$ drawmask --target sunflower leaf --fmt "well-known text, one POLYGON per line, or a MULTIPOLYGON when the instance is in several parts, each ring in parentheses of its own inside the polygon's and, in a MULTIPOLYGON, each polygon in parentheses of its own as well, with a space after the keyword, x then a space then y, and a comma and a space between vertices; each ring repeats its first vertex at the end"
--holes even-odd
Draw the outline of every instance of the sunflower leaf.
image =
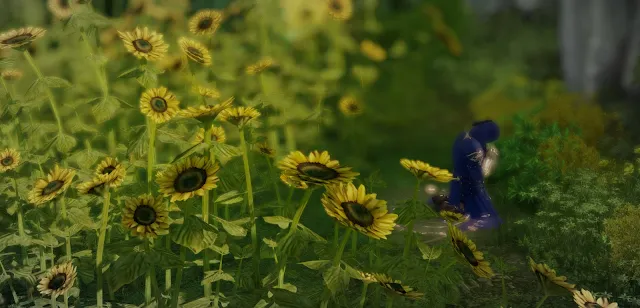
POLYGON ((108 244, 105 245, 105 254, 114 254, 118 255, 130 253, 133 251, 138 251, 140 246, 144 244, 143 240, 136 238, 131 239, 108 244))
POLYGON ((341 290, 345 290, 347 287, 350 279, 349 274, 345 271, 339 266, 333 266, 323 272, 323 278, 325 282, 325 286, 329 289, 334 296, 341 290))
POLYGON ((119 103, 115 98, 111 96, 107 96, 102 98, 97 104, 92 107, 92 112, 97 123, 102 123, 113 118, 119 108, 119 103))
POLYGON ((47 87, 52 88, 64 88, 71 87, 71 83, 68 81, 62 78, 54 76, 43 77, 43 81, 46 85, 47 87))
POLYGON ((215 201, 215 203, 220 203, 226 205, 230 205, 242 202, 243 198, 241 193, 235 190, 231 190, 219 196, 215 201))
POLYGON ((114 292, 121 288, 121 287, 134 281, 145 274, 151 265, 145 261, 146 257, 145 254, 139 253, 130 253, 130 254, 122 256, 115 261, 109 268, 105 274, 110 289, 114 292))
POLYGON ((215 216, 215 220, 220 223, 225 231, 231 235, 237 237, 245 237, 247 234, 247 229, 246 229, 241 226, 225 220, 221 218, 215 216))
POLYGON ((213 151, 216 157, 223 165, 233 158, 242 155, 242 151, 237 147, 222 143, 218 143, 216 142, 211 144, 211 151, 213 151))
POLYGON ((173 242, 188 248, 196 254, 199 253, 206 248, 212 246, 216 240, 217 234, 215 233, 216 229, 212 226, 194 215, 190 215, 184 218, 183 224, 177 225, 171 233, 173 242))
POLYGON ((310 308, 318 307, 310 299, 304 296, 297 294, 285 289, 281 288, 273 288, 269 291, 273 294, 272 298, 276 304, 282 307, 310 308))
POLYGON ((142 70, 143 71, 141 75, 136 78, 136 79, 143 87, 148 89, 156 87, 158 83, 158 78, 157 73, 147 67, 143 67, 142 70))
POLYGON ((442 253, 442 249, 432 247, 426 244, 421 241, 416 237, 416 243, 418 248, 422 254, 422 258, 425 260, 434 260, 439 258, 442 253))
POLYGON ((229 245, 225 244, 221 246, 218 246, 212 245, 209 247, 208 248, 217 253, 223 256, 228 254, 230 253, 230 249, 229 245))
POLYGON ((117 77, 120 78, 136 78, 142 75, 145 72, 139 67, 134 67, 122 73, 117 77))
POLYGON ((326 268, 331 262, 330 260, 316 260, 312 261, 309 261, 298 263, 310 269, 315 270, 322 270, 326 268))
POLYGON ((78 167, 82 168, 88 166, 93 166, 100 159, 106 157, 106 154, 102 153, 102 152, 91 149, 86 149, 88 150, 80 151, 76 152, 69 157, 70 162, 75 163, 78 167))
POLYGON ((163 269, 184 267, 184 262, 177 256, 171 251, 166 248, 162 247, 153 247, 146 257, 146 262, 151 266, 159 267, 163 269))
POLYGON ((240 245, 231 244, 230 247, 230 251, 236 260, 245 259, 246 259, 252 256, 252 252, 253 253, 251 244, 249 244, 243 247, 238 246, 240 245))
POLYGON ((188 156, 194 153, 199 152, 207 147, 207 145, 203 143, 199 143, 199 144, 193 146, 184 151, 176 156, 171 162, 171 164, 175 163, 188 156))
POLYGON ((266 223, 271 224, 277 225, 282 229, 286 229, 288 228, 290 223, 291 223, 291 219, 281 216, 269 216, 267 217, 263 217, 263 219, 266 223))
POLYGON ((221 270, 217 270, 213 271, 209 271, 205 272, 205 276, 202 281, 201 284, 203 285, 208 284, 222 280, 231 282, 235 282, 235 279, 229 274, 221 270))
POLYGON ((66 133, 59 133, 56 138, 55 141, 56 149, 60 152, 64 153, 68 153, 70 151, 76 146, 77 142, 77 141, 73 136, 65 134, 66 133))
POLYGON ((83 31, 87 31, 91 26, 100 28, 108 26, 111 23, 108 18, 93 11, 83 7, 79 7, 76 12, 70 16, 66 24, 67 25, 73 27, 78 30, 83 31))

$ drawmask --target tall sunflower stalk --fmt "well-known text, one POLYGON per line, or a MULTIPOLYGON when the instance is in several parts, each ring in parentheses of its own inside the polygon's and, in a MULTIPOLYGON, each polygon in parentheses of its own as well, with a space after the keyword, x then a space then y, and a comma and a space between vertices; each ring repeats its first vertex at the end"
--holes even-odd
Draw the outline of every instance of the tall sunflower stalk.
MULTIPOLYGON (((13 181, 15 190, 15 194, 17 199, 17 212, 16 210, 17 217, 18 229, 18 233, 21 238, 25 238, 25 233, 23 211, 22 204, 19 196, 18 185, 17 180, 14 174, 13 181)), ((20 259, 21 265, 25 265, 27 257, 28 257, 27 250, 25 246, 21 245, 21 250, 20 259)))
MULTIPOLYGON (((58 134, 60 135, 64 134, 64 131, 59 112, 57 108, 57 104, 54 96, 48 86, 45 88, 45 92, 48 98, 50 104, 50 108, 51 108, 55 118, 58 129, 58 134)), ((37 66, 29 51, 26 48, 23 52, 23 55, 33 70, 36 74, 39 80, 43 79, 45 77, 37 66)))
MULTIPOLYGON (((202 218, 205 223, 209 223, 210 197, 210 192, 207 191, 202 197, 202 218)), ((216 162, 215 161, 215 157, 213 151, 211 151, 211 134, 209 130, 210 125, 207 122, 205 129, 204 138, 204 142, 207 146, 207 152, 212 163, 216 162)), ((203 255, 203 272, 206 274, 210 269, 210 262, 207 248, 202 251, 203 255)), ((209 299, 211 295, 211 284, 207 282, 204 286, 204 296, 209 299)), ((214 307, 218 307, 215 304, 214 307)))
MULTIPOLYGON (((156 124, 154 120, 148 117, 147 118, 147 124, 149 135, 149 140, 147 168, 147 181, 148 191, 151 195, 152 189, 153 169, 155 162, 155 154, 156 124)), ((151 304, 152 294, 152 281, 151 277, 153 268, 151 267, 147 272, 145 278, 145 302, 147 306, 151 304)), ((150 244, 148 239, 145 243, 145 249, 149 252, 150 244)))
POLYGON ((245 130, 242 125, 239 129, 241 147, 246 183, 248 206, 250 218, 250 228, 253 254, 254 282, 256 286, 259 286, 261 281, 260 276, 260 260, 259 247, 257 239, 257 228, 255 218, 255 213, 254 204, 252 183, 248 152, 245 135, 245 130))
MULTIPOLYGON (((345 248, 351 236, 352 229, 348 227, 341 241, 335 254, 332 263, 332 267, 336 267, 340 266, 341 259, 345 248)), ((329 303, 331 294, 330 293, 327 288, 325 292, 323 300, 320 307, 323 308, 327 308, 329 303)))
POLYGON ((106 236, 106 232, 109 220, 110 195, 109 185, 104 184, 103 200, 103 204, 101 216, 101 220, 96 259, 96 274, 97 288, 96 299, 98 308, 103 308, 103 283, 102 266, 104 249, 106 236))

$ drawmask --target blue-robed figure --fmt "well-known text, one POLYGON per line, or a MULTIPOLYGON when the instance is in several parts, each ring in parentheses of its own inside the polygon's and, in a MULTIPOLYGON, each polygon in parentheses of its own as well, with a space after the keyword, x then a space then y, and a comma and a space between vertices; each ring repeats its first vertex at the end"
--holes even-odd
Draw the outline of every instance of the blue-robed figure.
POLYGON ((472 230, 497 227, 502 222, 494 208, 490 197, 485 187, 484 179, 491 173, 497 158, 497 150, 488 144, 497 140, 500 135, 500 128, 492 119, 474 123, 470 130, 460 133, 454 141, 452 152, 454 180, 450 182, 449 196, 445 199, 448 208, 464 213, 469 216, 469 220, 458 226, 464 230, 472 230))

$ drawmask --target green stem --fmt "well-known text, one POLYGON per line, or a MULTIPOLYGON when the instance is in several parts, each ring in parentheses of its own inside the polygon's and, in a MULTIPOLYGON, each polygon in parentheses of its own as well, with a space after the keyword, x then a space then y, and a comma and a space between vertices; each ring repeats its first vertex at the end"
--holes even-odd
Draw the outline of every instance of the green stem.
MULTIPOLYGON (((107 97, 109 92, 108 83, 103 74, 103 66, 95 65, 93 65, 95 69, 96 76, 101 88, 104 97, 107 97)), ((89 56, 93 56, 94 52, 85 33, 81 31, 80 33, 82 38, 83 46, 85 46, 86 52, 87 52, 89 56)))
MULTIPOLYGON (((167 269, 165 272, 165 291, 167 291, 171 289, 172 281, 172 273, 171 269, 167 269)), ((166 247, 170 252, 171 250, 171 239, 170 235, 166 235, 165 238, 165 243, 166 247)))
MULTIPOLYGON (((221 280, 218 280, 216 283, 215 296, 214 303, 213 307, 218 307, 219 297, 220 299, 220 294, 221 280)), ((222 272, 223 260, 223 256, 221 253, 219 261, 219 272, 222 272)))
MULTIPOLYGON (((413 241, 413 233, 414 223, 415 219, 412 219, 410 223, 408 224, 407 228, 407 232, 404 249, 403 253, 403 257, 406 261, 407 260, 413 241)), ((412 203, 415 203, 417 201, 418 193, 420 186, 421 182, 418 178, 416 185, 413 196, 412 203)))
MULTIPOLYGON (((17 201, 17 212, 18 230, 19 236, 24 239, 25 236, 24 221, 22 204, 19 196, 18 185, 16 177, 14 175, 13 179, 17 201)), ((28 255, 26 246, 21 245, 21 249, 20 262, 21 265, 25 265, 28 255)))
MULTIPOLYGON (((15 304, 19 304, 19 298, 13 286, 12 279, 13 278, 9 278, 8 281, 9 286, 13 297, 14 301, 15 304)), ((2 262, 0 260, 0 266, 2 270, 3 275, 7 277, 9 277, 8 273, 7 273, 5 268, 2 262)))
POLYGON ((51 296, 51 301, 50 299, 51 304, 49 305, 54 308, 58 307, 57 302, 57 296, 51 296))
POLYGON ((155 162, 155 149, 156 123, 151 119, 147 117, 147 123, 149 138, 148 151, 147 172, 147 176, 148 192, 151 193, 152 189, 153 169, 155 162))
POLYGON ((97 294, 96 292, 97 308, 103 308, 103 284, 102 265, 105 242, 106 232, 107 227, 109 219, 110 198, 110 194, 108 185, 105 185, 104 192, 104 199, 101 216, 101 220, 100 231, 98 241, 96 260, 97 294))
POLYGON ((360 299, 359 306, 360 308, 364 308, 365 303, 367 298, 367 294, 368 288, 369 283, 363 283, 362 291, 360 299))
POLYGON ((289 124, 285 125, 285 136, 287 151, 292 152, 296 150, 296 143, 294 129, 293 125, 289 124))
POLYGON ((291 209, 292 201, 295 189, 292 187, 289 188, 289 193, 287 199, 286 207, 287 211, 286 212, 286 216, 289 216, 291 209))
MULTIPOLYGON (((145 301, 146 307, 150 307, 152 300, 152 276, 153 266, 149 265, 149 267, 147 270, 145 277, 145 301)), ((150 250, 150 244, 148 238, 145 242, 145 250, 146 250, 148 254, 150 250)))
POLYGON ((291 236, 297 231, 297 227, 299 223, 304 211, 313 192, 313 189, 307 189, 304 194, 302 198, 301 202, 294 216, 292 223, 288 232, 287 237, 291 236))
POLYGON ((0 78, 0 80, 2 84, 3 87, 7 93, 7 94, 12 101, 13 101, 13 98, 12 93, 7 86, 5 81, 4 78, 0 78))
POLYGON ((357 253, 358 234, 359 233, 354 233, 352 234, 351 249, 353 254, 356 255, 357 253))
POLYGON ((393 307, 394 297, 390 295, 391 296, 388 296, 386 303, 386 308, 391 308, 393 307))
POLYGON ((502 296, 502 307, 508 307, 508 299, 506 285, 504 277, 504 273, 502 276, 501 274, 501 278, 502 296))
POLYGON ((548 296, 546 293, 543 298, 536 304, 536 308, 538 308, 542 307, 542 306, 546 300, 547 300, 548 296))
POLYGON ((279 188, 278 183, 279 180, 277 179, 273 169, 273 165, 270 158, 269 157, 265 157, 269 170, 269 174, 272 180, 273 185, 276 195, 278 203, 280 215, 284 214, 283 213, 283 206, 280 192, 279 188))
MULTIPOLYGON (((67 261, 72 262, 72 258, 70 236, 68 234, 65 238, 65 246, 67 261)), ((64 221, 67 221, 67 214, 65 198, 64 196, 61 196, 59 202, 61 206, 61 211, 62 217, 64 221)), ((68 307, 68 292, 63 295, 65 306, 68 307)))
MULTIPOLYGON (((352 229, 348 227, 339 246, 334 257, 332 264, 333 267, 337 267, 340 266, 341 259, 345 248, 351 236, 352 229)), ((324 298, 321 304, 321 307, 324 308, 328 307, 328 305, 331 295, 329 291, 328 293, 326 288, 323 296, 324 298)))
MULTIPOLYGON (((202 197, 202 218, 205 223, 209 223, 209 216, 210 196, 208 190, 202 197)), ((216 161, 211 150, 211 138, 210 125, 206 125, 205 128, 204 138, 204 142, 207 146, 209 157, 212 164, 216 161), (213 158, 213 160, 210 159, 213 158)), ((202 251, 203 257, 203 270, 205 277, 210 268, 210 262, 207 248, 202 251)), ((204 295, 207 299, 211 297, 211 283, 207 283, 203 285, 204 291, 204 295)))
POLYGON ((180 258, 182 266, 181 266, 177 269, 176 276, 176 283, 174 287, 175 289, 174 294, 172 297, 172 306, 173 308, 177 308, 178 306, 178 302, 180 291, 181 283, 183 275, 184 267, 183 268, 184 263, 186 260, 186 249, 184 246, 180 246, 180 258))
POLYGON ((257 238, 257 234, 255 217, 253 193, 249 163, 247 144, 245 138, 245 133, 244 129, 240 128, 240 139, 243 156, 244 171, 245 175, 247 191, 247 197, 249 210, 251 229, 251 236, 253 252, 253 259, 252 257, 254 272, 254 282, 256 287, 259 287, 261 282, 260 273, 260 260, 259 247, 257 238))
MULTIPOLYGON (((64 132, 60 116, 59 115, 55 98, 52 93, 48 86, 45 89, 46 95, 48 96, 50 105, 58 126, 59 134, 63 134, 64 132)), ((43 75, 35 63, 33 59, 28 50, 25 50, 23 53, 24 56, 37 76, 39 80, 45 77, 43 75)))
MULTIPOLYGON (((238 267, 236 271, 235 280, 238 281, 239 281, 241 273, 243 261, 245 259, 240 259, 238 267)), ((235 283, 233 292, 235 293, 237 292, 238 284, 239 283, 235 283)))

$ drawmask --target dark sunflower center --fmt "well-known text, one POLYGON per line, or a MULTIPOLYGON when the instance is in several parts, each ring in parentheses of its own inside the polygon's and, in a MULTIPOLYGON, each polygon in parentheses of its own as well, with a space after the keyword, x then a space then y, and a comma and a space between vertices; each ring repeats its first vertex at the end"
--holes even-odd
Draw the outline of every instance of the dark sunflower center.
POLYGON ((359 110, 359 106, 355 103, 352 103, 348 105, 348 109, 353 112, 355 112, 359 110))
POLYGON ((209 17, 207 17, 202 19, 198 22, 197 26, 200 30, 204 30, 208 29, 212 26, 213 22, 213 19, 209 17))
POLYGON ((363 227, 367 227, 373 225, 374 221, 374 217, 368 209, 364 206, 356 202, 342 202, 341 206, 345 213, 347 217, 351 222, 363 227))
POLYGON ((1 160, 0 159, 0 164, 4 166, 8 166, 12 165, 14 161, 13 157, 9 156, 7 157, 6 157, 1 160))
POLYGON ((157 112, 165 112, 168 108, 167 102, 162 98, 160 97, 154 97, 153 99, 152 97, 150 104, 152 109, 157 112))
POLYGON ((102 174, 109 174, 115 170, 117 168, 114 166, 108 166, 106 167, 102 170, 102 174))
POLYGON ((331 180, 339 177, 339 173, 334 169, 330 168, 323 164, 315 162, 304 162, 297 165, 297 170, 306 176, 317 179, 326 180, 331 180))
POLYGON ((70 8, 70 4, 69 1, 71 0, 62 0, 58 2, 60 3, 59 4, 61 8, 65 9, 70 8))
POLYGON ((330 4, 331 9, 335 11, 339 11, 342 10, 343 6, 341 2, 342 1, 336 0, 332 0, 330 4))
POLYGON ((33 35, 29 33, 25 33, 25 34, 18 35, 4 40, 1 42, 4 44, 20 44, 25 43, 32 39, 33 35))
POLYGON ((398 293, 401 294, 405 294, 407 293, 405 289, 403 288, 401 284, 397 283, 387 283, 387 284, 393 291, 398 293))
POLYGON ((64 183, 64 181, 60 180, 55 180, 50 182, 43 188, 42 193, 43 196, 48 195, 57 191, 63 187, 64 183))
POLYGON ((148 226, 156 222, 156 211, 151 207, 147 205, 141 205, 136 208, 136 209, 133 216, 134 221, 139 224, 144 226, 148 226))
POLYGON ((199 58, 203 58, 203 53, 198 49, 194 47, 187 47, 187 52, 191 54, 193 56, 199 58))
POLYGON ((311 10, 307 9, 304 9, 301 13, 301 17, 306 20, 306 19, 310 19, 312 17, 312 13, 311 10))
POLYGON ((182 65, 182 61, 180 60, 176 60, 172 65, 172 70, 176 71, 181 69, 182 65))
POLYGON ((595 308, 602 307, 596 303, 590 302, 586 302, 584 306, 587 308, 595 308))
POLYGON ((174 188, 177 192, 181 193, 185 193, 194 191, 199 189, 205 185, 207 178, 207 174, 206 170, 198 168, 193 167, 184 171, 177 176, 174 182, 174 188))
POLYGON ((459 251, 460 251, 467 261, 468 263, 474 266, 478 266, 479 262, 476 258, 473 252, 463 241, 457 240, 456 239, 455 244, 455 245, 459 251))
POLYGON ((67 275, 64 273, 59 273, 52 277, 47 286, 49 290, 58 290, 64 287, 65 281, 66 283, 67 275))
POLYGON ((103 188, 105 184, 103 183, 101 184, 100 184, 90 188, 88 191, 89 194, 99 194, 101 189, 103 188))
POLYGON ((136 50, 140 52, 147 53, 151 52, 153 48, 153 45, 148 41, 144 39, 137 39, 133 41, 132 44, 136 50))

